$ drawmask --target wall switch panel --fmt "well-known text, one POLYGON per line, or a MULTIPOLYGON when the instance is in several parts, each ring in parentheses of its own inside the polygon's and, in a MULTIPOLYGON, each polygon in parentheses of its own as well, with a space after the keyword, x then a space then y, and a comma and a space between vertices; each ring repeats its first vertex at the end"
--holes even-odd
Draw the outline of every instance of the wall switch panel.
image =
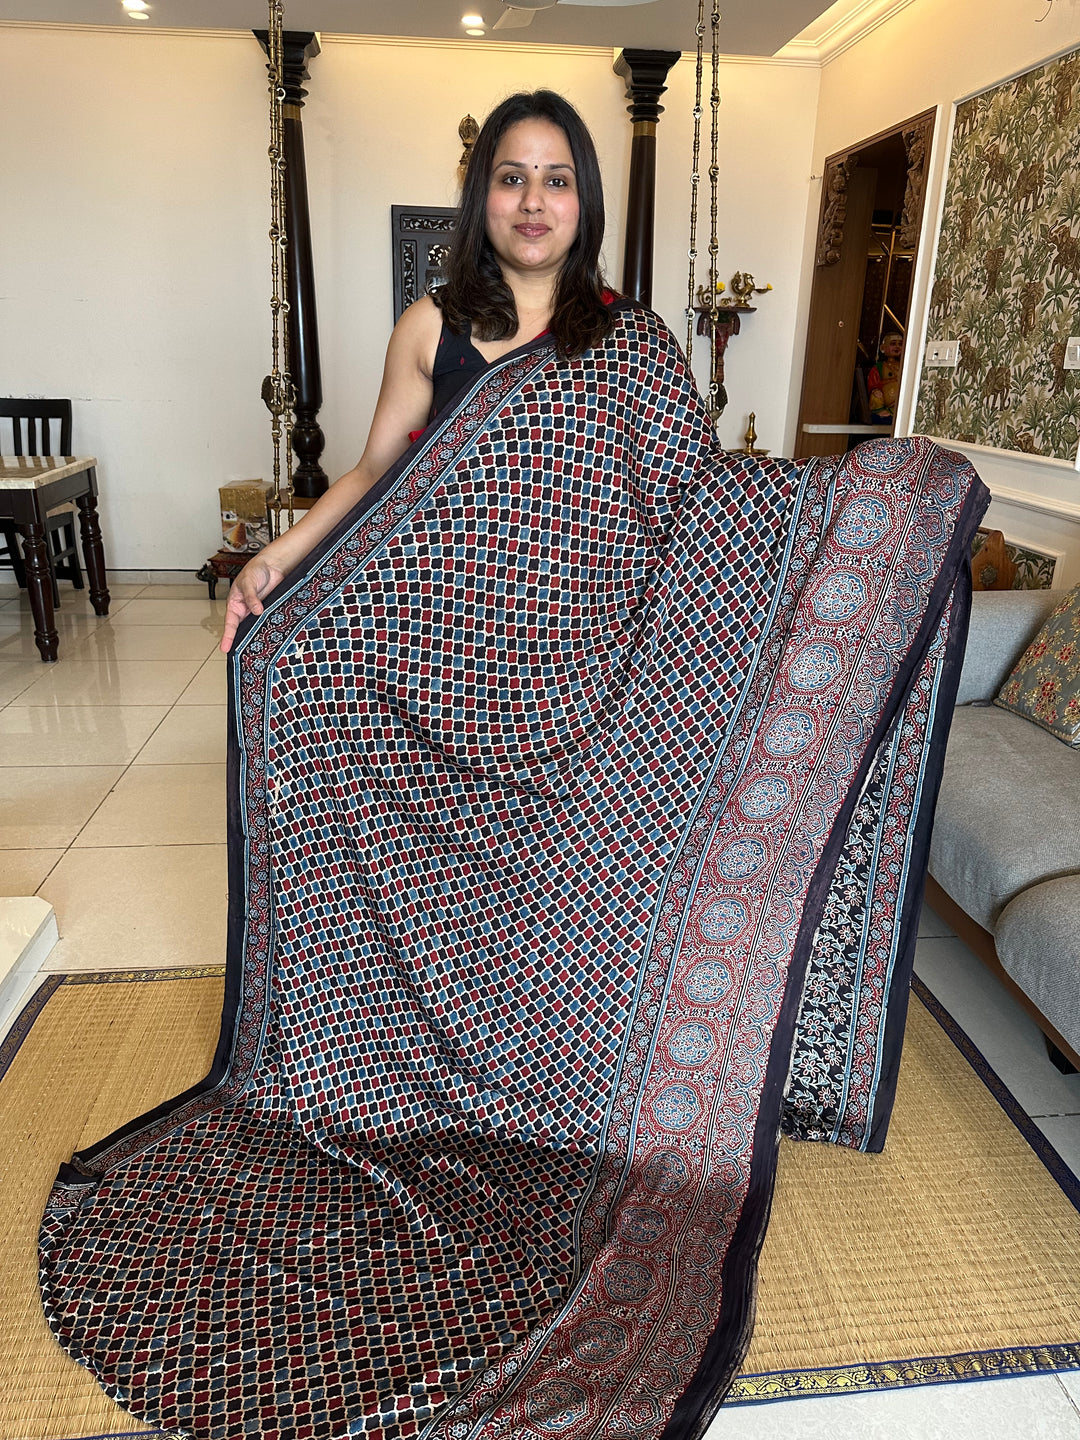
POLYGON ((1066 343, 1066 349, 1063 369, 1068 370, 1080 370, 1080 337, 1069 337, 1066 343))
POLYGON ((959 358, 959 342, 955 340, 929 340, 926 345, 925 358, 926 367, 957 367, 959 358))

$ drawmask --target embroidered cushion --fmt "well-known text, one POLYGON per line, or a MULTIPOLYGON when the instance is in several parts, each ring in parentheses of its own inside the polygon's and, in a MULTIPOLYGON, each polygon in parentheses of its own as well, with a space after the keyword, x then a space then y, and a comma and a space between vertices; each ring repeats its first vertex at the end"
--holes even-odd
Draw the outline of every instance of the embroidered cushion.
POLYGON ((1023 654, 993 703, 1027 719, 1074 747, 1080 748, 1080 589, 1079 585, 1069 592, 1049 617, 1023 654))

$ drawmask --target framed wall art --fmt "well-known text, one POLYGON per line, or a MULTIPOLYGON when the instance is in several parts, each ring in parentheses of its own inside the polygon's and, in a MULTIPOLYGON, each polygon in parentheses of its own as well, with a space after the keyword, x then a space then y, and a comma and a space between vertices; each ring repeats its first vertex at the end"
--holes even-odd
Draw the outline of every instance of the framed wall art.
POLYGON ((392 229, 394 321, 396 325, 404 310, 422 296, 438 286, 453 232, 456 210, 448 207, 430 207, 395 205, 391 207, 392 229))

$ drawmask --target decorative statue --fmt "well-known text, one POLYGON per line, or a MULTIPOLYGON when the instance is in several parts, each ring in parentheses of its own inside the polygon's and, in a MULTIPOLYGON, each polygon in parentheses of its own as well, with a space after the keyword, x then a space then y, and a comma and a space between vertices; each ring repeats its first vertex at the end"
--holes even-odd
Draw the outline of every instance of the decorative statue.
POLYGON ((901 375, 904 338, 899 332, 893 331, 882 335, 877 361, 867 376, 867 384, 872 421, 876 424, 891 425, 894 419, 901 375))

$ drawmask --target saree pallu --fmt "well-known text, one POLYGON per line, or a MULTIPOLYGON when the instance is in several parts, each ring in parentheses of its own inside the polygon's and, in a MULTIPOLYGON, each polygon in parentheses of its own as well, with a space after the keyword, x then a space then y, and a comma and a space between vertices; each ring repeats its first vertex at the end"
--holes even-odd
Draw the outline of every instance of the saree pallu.
POLYGON ((921 440, 870 443, 842 461, 781 462, 721 453, 676 344, 654 315, 626 302, 604 347, 564 363, 543 338, 492 364, 241 630, 231 661, 229 965, 219 1052, 208 1079, 65 1165, 49 1200, 40 1246, 46 1314, 60 1341, 128 1411, 178 1436, 311 1440, 371 1434, 394 1440, 650 1440, 703 1434, 749 1342, 756 1260, 767 1222, 779 1132, 880 1149, 895 1082, 928 831, 966 625, 965 559, 986 495, 967 463, 921 440))

